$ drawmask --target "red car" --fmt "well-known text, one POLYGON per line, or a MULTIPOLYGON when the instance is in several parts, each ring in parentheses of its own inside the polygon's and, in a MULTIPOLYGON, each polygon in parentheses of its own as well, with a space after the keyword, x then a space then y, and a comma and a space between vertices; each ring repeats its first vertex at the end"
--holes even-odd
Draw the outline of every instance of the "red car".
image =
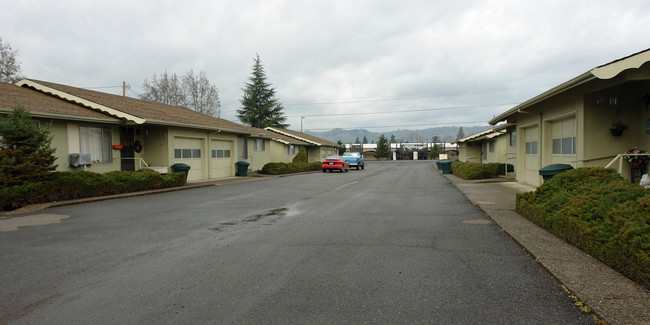
POLYGON ((340 156, 331 156, 326 158, 323 162, 322 167, 323 172, 335 170, 338 170, 342 172, 349 172, 349 163, 340 156))

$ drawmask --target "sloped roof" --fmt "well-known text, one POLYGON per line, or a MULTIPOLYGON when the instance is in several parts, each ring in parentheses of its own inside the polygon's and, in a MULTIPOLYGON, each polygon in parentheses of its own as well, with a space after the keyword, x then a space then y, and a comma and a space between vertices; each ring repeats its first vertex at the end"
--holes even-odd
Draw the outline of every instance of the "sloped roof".
POLYGON ((37 90, 43 93, 52 95, 102 113, 137 124, 151 124, 209 128, 243 134, 262 135, 258 129, 242 125, 219 118, 212 117, 186 108, 168 105, 100 92, 48 82, 23 78, 17 85, 37 90))
POLYGON ((491 119, 488 123, 494 125, 505 120, 510 116, 535 104, 595 79, 610 79, 615 77, 623 71, 630 69, 638 68, 645 63, 650 62, 650 49, 647 49, 631 55, 594 68, 574 78, 551 89, 522 103, 491 119))
POLYGON ((500 125, 493 128, 476 133, 463 138, 456 141, 458 143, 478 141, 486 139, 491 139, 498 136, 505 134, 507 132, 507 128, 516 125, 513 123, 508 123, 500 125))
POLYGON ((8 111, 17 106, 21 106, 28 110, 32 116, 60 118, 79 120, 106 122, 119 122, 120 120, 97 111, 91 110, 76 104, 67 101, 61 100, 45 94, 28 89, 19 87, 13 84, 5 83, 0 83, 0 110, 8 111))
POLYGON ((264 129, 290 137, 318 146, 329 146, 338 147, 339 145, 335 143, 301 132, 278 128, 268 127, 264 129))
POLYGON ((257 129, 262 133, 263 133, 269 138, 272 140, 285 144, 298 145, 309 145, 310 143, 291 137, 265 129, 257 129))

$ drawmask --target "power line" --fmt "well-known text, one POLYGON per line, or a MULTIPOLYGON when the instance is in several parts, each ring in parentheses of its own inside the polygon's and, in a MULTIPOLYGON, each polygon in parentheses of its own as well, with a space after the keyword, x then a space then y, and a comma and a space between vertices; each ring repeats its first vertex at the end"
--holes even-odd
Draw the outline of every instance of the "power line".
POLYGON ((390 114, 397 113, 417 112, 430 111, 448 110, 459 109, 474 108, 485 107, 497 106, 510 105, 515 105, 519 103, 504 103, 483 105, 461 106, 444 107, 434 108, 419 109, 407 110, 393 111, 371 112, 347 113, 321 114, 312 114, 290 115, 285 116, 287 117, 314 117, 337 116, 342 116, 365 115, 390 114))
POLYGON ((303 106, 316 105, 339 104, 359 103, 368 102, 384 101, 403 100, 415 99, 431 97, 446 97, 477 94, 491 93, 522 89, 533 89, 541 87, 547 87, 555 85, 553 84, 545 84, 541 85, 534 85, 522 87, 505 88, 495 89, 487 89, 482 91, 468 92, 453 94, 425 94, 415 95, 393 96, 373 97, 338 99, 330 99, 316 100, 313 102, 307 102, 285 103, 284 106, 303 106))
MULTIPOLYGON (((474 124, 481 123, 485 124, 485 121, 473 121, 469 122, 453 122, 435 123, 419 124, 403 125, 381 126, 367 126, 336 128, 339 129, 363 129, 384 128, 392 128, 411 127, 428 126, 451 125, 455 125, 474 124)), ((333 128, 311 128, 306 131, 325 130, 330 130, 333 128)))

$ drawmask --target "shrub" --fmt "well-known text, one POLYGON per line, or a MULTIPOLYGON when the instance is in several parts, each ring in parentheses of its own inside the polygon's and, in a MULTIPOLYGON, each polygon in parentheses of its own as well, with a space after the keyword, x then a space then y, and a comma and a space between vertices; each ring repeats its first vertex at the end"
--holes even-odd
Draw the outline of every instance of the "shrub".
POLYGON ((314 162, 312 163, 268 163, 261 169, 260 173, 264 174, 273 175, 277 175, 295 173, 311 171, 319 170, 323 167, 321 162, 314 162))
POLYGON ((49 202, 132 192, 180 186, 186 182, 184 173, 159 174, 158 172, 146 169, 133 172, 119 171, 102 174, 87 171, 59 172, 52 173, 43 180, 23 183, 23 184, 0 189, 0 209, 5 210, 13 210, 26 205, 49 202))
MULTIPOLYGON (((506 165, 499 163, 489 163, 487 164, 468 162, 453 161, 451 166, 453 174, 461 178, 469 180, 494 178, 505 174, 506 165)), ((509 172, 514 171, 514 166, 508 163, 507 167, 509 172)))
POLYGON ((561 173, 546 181, 534 192, 525 193, 517 195, 517 211, 539 225, 588 253, 619 272, 647 288, 650 288, 650 203, 650 190, 628 182, 613 170, 600 168, 581 168, 561 173))
POLYGON ((308 158, 306 150, 304 147, 301 147, 298 153, 294 157, 292 161, 292 163, 308 163, 308 158))

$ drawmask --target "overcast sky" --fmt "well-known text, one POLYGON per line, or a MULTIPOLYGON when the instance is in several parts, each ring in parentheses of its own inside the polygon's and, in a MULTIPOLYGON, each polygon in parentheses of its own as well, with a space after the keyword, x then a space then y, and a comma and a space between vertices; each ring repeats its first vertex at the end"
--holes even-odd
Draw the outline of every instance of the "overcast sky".
POLYGON ((650 0, 485 1, 458 0, 322 1, 291 0, 236 1, 137 1, 2 0, 0 15, 0 38, 16 50, 25 77, 118 94, 124 81, 131 86, 130 96, 137 97, 145 80, 165 71, 181 75, 190 70, 206 72, 209 79, 219 90, 223 118, 237 122, 236 113, 244 84, 250 76, 255 56, 259 54, 269 81, 275 88, 293 130, 301 130, 301 115, 304 129, 318 131, 336 128, 365 128, 371 131, 424 128, 443 125, 478 125, 513 106, 595 67, 650 47, 650 0))

